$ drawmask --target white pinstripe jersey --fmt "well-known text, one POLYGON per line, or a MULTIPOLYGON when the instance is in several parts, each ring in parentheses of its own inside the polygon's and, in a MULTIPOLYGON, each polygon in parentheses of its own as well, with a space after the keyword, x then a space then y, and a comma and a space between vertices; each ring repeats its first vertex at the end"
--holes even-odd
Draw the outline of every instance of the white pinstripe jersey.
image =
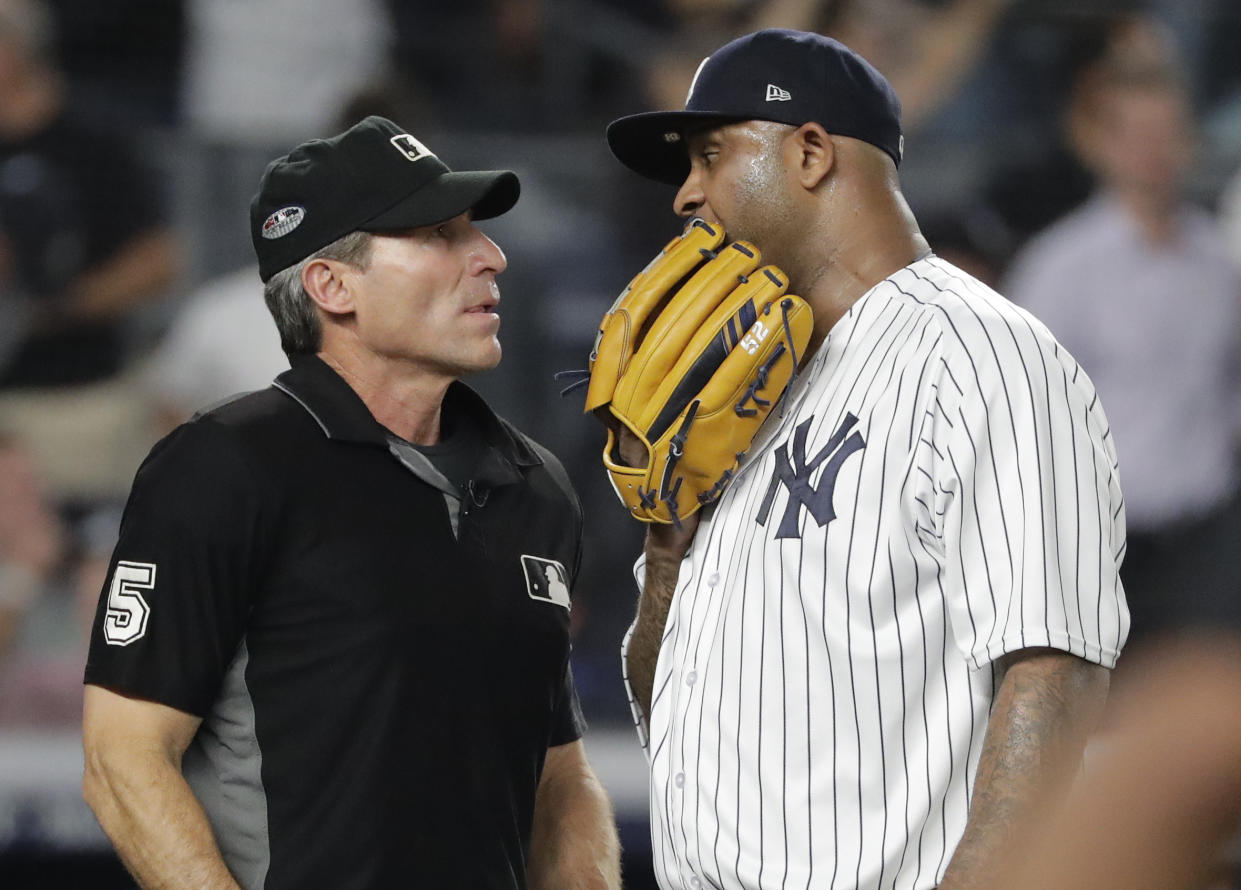
POLYGON ((638 725, 651 767, 652 853, 662 888, 932 888, 938 883, 963 829, 995 684, 994 658, 1028 646, 1052 646, 1112 667, 1128 630, 1128 614, 1117 572, 1124 548, 1124 512, 1109 427, 1090 380, 1040 322, 955 267, 934 256, 912 263, 872 289, 839 321, 762 431, 737 479, 704 519, 681 567, 657 665, 649 727, 638 725))

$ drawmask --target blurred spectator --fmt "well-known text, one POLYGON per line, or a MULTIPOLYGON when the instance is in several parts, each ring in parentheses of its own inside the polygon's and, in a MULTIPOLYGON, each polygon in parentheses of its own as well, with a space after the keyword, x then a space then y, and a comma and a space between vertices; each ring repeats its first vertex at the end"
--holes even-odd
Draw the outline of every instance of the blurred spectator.
POLYGON ((323 135, 348 95, 385 72, 390 29, 380 0, 187 0, 188 49, 185 83, 184 118, 192 134, 209 142, 266 147, 323 135))
POLYGON ((884 73, 901 99, 903 124, 906 134, 917 130, 955 93, 976 68, 1003 13, 1013 0, 839 0, 829 3, 800 0, 769 0, 758 7, 756 24, 760 27, 801 27, 812 24, 808 10, 819 7, 819 29, 856 50, 884 73))
POLYGON ((637 56, 644 56, 663 36, 648 27, 663 20, 662 0, 462 0, 447 4, 430 0, 385 0, 392 14, 396 38, 392 54, 399 83, 424 109, 424 120, 433 126, 455 130, 511 131, 534 133, 598 130, 614 115, 608 110, 628 104, 632 79, 624 75, 637 56))
POLYGON ((381 0, 185 0, 187 39, 177 174, 183 205, 193 209, 180 220, 186 241, 195 246, 190 280, 195 284, 244 263, 252 250, 245 227, 235 222, 246 217, 255 184, 277 148, 328 134, 342 102, 358 88, 381 80, 387 68, 391 31, 381 0))
POLYGON ((0 678, 4 673, 4 663, 26 611, 46 590, 60 562, 64 549, 64 536, 58 516, 47 500, 37 477, 37 473, 27 454, 9 437, 0 437, 0 678))
POLYGON ((185 44, 185 0, 48 0, 56 19, 56 51, 67 79, 74 104, 102 124, 148 127, 168 127, 177 123, 185 44))
POLYGON ((146 369, 145 378, 155 403, 159 427, 164 433, 188 419, 197 411, 234 394, 264 388, 289 366, 267 309, 257 266, 249 266, 208 282, 192 295, 179 311, 146 369))
POLYGON ((1219 210, 1220 223, 1225 237, 1227 249, 1237 267, 1241 269, 1241 170, 1238 170, 1228 181, 1221 196, 1219 210))
POLYGON ((48 53, 49 19, 37 0, 0 0, 0 215, 6 290, 20 292, 31 300, 31 326, 22 348, 5 363, 0 379, 4 386, 80 383, 108 376, 121 369, 122 357, 118 319, 144 301, 160 294, 172 279, 175 268, 172 237, 165 227, 157 183, 138 161, 136 150, 118 137, 82 124, 66 102, 64 82, 48 53))
POLYGON ((0 727, 80 728, 83 699, 83 678, 90 631, 100 591, 106 580, 110 557, 118 534, 121 509, 119 505, 103 505, 82 516, 63 537, 71 539, 57 573, 47 579, 40 595, 27 604, 20 626, 0 667, 0 727))
POLYGON ((1006 35, 1014 54, 1032 56, 1017 63, 1022 85, 1028 90, 1026 115, 1036 126, 1023 128, 1018 150, 1011 156, 1003 155, 983 186, 984 199, 994 210, 998 223, 997 234, 1007 246, 1005 264, 1028 239, 1083 203, 1092 193, 1096 184, 1093 172, 1084 164, 1075 141, 1084 85, 1089 73, 1113 47, 1133 40, 1125 35, 1155 30, 1155 23, 1128 10, 1105 6, 1067 15, 1049 14, 1025 23, 1018 33, 1006 35))
POLYGON ((1200 18, 1205 37, 1203 69, 1203 85, 1205 97, 1208 103, 1216 103, 1241 97, 1241 66, 1237 63, 1241 55, 1241 5, 1232 0, 1204 0, 1205 8, 1200 18))
POLYGON ((135 415, 131 396, 111 385, 126 365, 129 328, 140 306, 164 295, 176 272, 174 235, 166 228, 159 183, 144 167, 135 148, 118 135, 83 122, 67 103, 64 82, 48 50, 52 39, 47 9, 34 0, 0 0, 0 302, 6 306, 5 333, 0 341, 0 420, 24 439, 56 493, 127 484, 107 477, 132 472, 135 415))
MULTIPOLYGON (((1225 76, 1219 65, 1203 57, 1202 46, 1210 43, 1216 56, 1236 43, 1230 29, 1241 25, 1241 14, 1214 0, 1085 0, 1075 5, 1053 0, 1023 0, 997 42, 1005 61, 993 65, 995 79, 1008 81, 1004 90, 1023 107, 1006 130, 987 137, 984 147, 989 161, 981 197, 993 207, 1011 255, 1029 238, 1084 202, 1096 187, 1094 172, 1083 162, 1080 145, 1081 109, 1086 105, 1095 71, 1103 58, 1125 56, 1178 66, 1196 118, 1208 117, 1209 128, 1188 188, 1198 200, 1217 194, 1223 170, 1240 160, 1237 137, 1241 124, 1232 124, 1227 103, 1229 84, 1241 75, 1225 76)), ((1241 99, 1238 95, 1234 114, 1241 121, 1241 99)))
POLYGON ((1185 78, 1163 55, 1140 43, 1118 45, 1085 79, 1075 112, 1074 141, 1086 166, 1100 179, 1100 189, 1085 205, 1035 238, 1016 260, 1006 288, 1015 301, 1029 308, 1051 328, 1097 385, 1112 424, 1125 489, 1129 538, 1121 575, 1133 617, 1131 642, 1181 626, 1237 623, 1241 607, 1241 522, 1238 517, 1236 449, 1241 407, 1241 278, 1229 261, 1218 228, 1205 212, 1186 203, 1183 190, 1192 159, 1193 122, 1185 78))
POLYGON ((681 31, 675 49, 658 59, 648 71, 650 103, 654 108, 681 108, 694 73, 702 58, 723 42, 750 31, 769 27, 817 31, 840 40, 858 51, 888 77, 901 100, 905 132, 914 130, 949 98, 973 69, 986 47, 990 33, 1010 0, 842 0, 667 0, 681 31))
POLYGON ((116 518, 92 518, 82 524, 81 547, 73 547, 71 534, 47 496, 30 456, 13 440, 0 437, 0 730, 18 726, 63 727, 80 725, 82 702, 82 678, 90 623, 115 537, 116 518))
POLYGON ((919 227, 934 253, 991 287, 998 287, 1004 247, 999 240, 994 214, 985 205, 957 210, 949 209, 916 214, 920 222, 919 227))

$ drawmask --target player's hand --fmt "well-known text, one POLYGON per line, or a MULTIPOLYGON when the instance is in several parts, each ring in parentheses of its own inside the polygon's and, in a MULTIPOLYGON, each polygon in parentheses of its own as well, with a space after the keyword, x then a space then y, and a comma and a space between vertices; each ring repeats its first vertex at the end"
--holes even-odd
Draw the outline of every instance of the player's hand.
POLYGON ((653 524, 648 528, 646 550, 648 565, 652 558, 679 561, 685 556, 696 533, 701 517, 699 512, 681 520, 681 528, 674 525, 653 524))
MULTIPOLYGON (((679 562, 688 550, 698 527, 701 517, 701 513, 695 513, 682 519, 680 528, 670 524, 651 524, 648 528, 646 547, 648 563, 653 559, 679 562)), ((647 447, 633 432, 614 421, 611 426, 617 437, 619 454, 625 465, 633 467, 644 467, 647 460, 647 447)))
POLYGON ((626 466, 638 468, 645 467, 647 460, 647 450, 642 441, 632 432, 618 422, 612 420, 609 424, 617 436, 619 453, 622 461, 626 466))

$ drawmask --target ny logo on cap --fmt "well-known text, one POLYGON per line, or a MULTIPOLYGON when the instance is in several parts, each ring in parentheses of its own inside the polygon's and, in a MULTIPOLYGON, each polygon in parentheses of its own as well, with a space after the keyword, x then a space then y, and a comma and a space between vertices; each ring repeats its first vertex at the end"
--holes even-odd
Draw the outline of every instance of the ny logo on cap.
POLYGON ((435 157, 434 153, 407 132, 391 137, 390 142, 406 159, 412 162, 428 156, 435 157))
POLYGON ((773 84, 766 85, 766 101, 770 102, 775 101, 791 101, 792 98, 789 92, 773 84))

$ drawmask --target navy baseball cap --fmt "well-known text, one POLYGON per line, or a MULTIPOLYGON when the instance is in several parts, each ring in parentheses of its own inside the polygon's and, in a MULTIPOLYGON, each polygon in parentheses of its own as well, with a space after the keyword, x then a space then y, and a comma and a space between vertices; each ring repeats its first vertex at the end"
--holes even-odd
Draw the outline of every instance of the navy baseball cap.
POLYGON ((649 112, 620 118, 609 125, 606 138, 613 153, 624 165, 649 178, 674 185, 682 184, 690 168, 685 142, 685 128, 700 123, 708 125, 746 120, 766 120, 797 126, 814 121, 831 133, 866 141, 885 151, 899 166, 903 152, 899 99, 888 82, 870 63, 840 42, 818 34, 784 29, 768 29, 749 34, 726 44, 699 64, 683 111, 649 112))
POLYGON ((263 282, 353 231, 384 232, 437 224, 472 209, 474 219, 487 219, 506 213, 518 200, 521 185, 513 171, 452 171, 430 149, 388 119, 371 115, 334 138, 308 141, 267 166, 250 207, 251 234, 263 282))

